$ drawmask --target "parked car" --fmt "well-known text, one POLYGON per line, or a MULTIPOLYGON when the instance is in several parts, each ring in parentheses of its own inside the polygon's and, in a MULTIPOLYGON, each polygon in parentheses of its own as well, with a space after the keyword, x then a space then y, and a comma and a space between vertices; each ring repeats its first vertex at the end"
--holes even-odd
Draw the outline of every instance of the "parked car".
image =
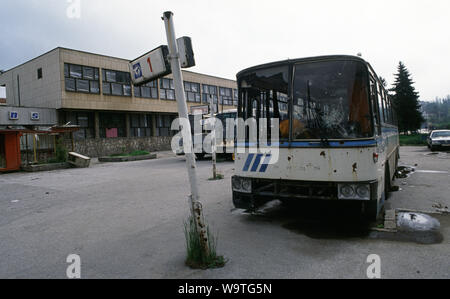
POLYGON ((427 140, 428 146, 432 151, 434 151, 440 149, 450 149, 450 130, 434 130, 436 131, 432 131, 427 140))

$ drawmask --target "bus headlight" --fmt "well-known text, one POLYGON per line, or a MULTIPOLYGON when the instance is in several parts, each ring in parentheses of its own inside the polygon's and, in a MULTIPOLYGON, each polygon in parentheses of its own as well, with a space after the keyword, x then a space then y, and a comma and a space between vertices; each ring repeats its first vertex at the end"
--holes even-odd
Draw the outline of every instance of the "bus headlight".
POLYGON ((370 199, 370 189, 368 185, 361 185, 356 188, 356 192, 357 194, 360 199, 370 199))
POLYGON ((370 200, 371 195, 370 186, 369 184, 339 184, 338 187, 338 198, 341 200, 370 200))
POLYGON ((343 185, 339 188, 340 190, 340 198, 353 198, 355 194, 355 193, 354 189, 352 185, 343 185))
POLYGON ((248 178, 243 178, 242 181, 242 191, 247 193, 251 193, 252 191, 252 180, 248 178))
POLYGON ((252 193, 252 181, 250 178, 246 178, 237 176, 234 176, 232 179, 232 183, 233 191, 245 193, 252 193))
POLYGON ((232 179, 233 192, 234 191, 240 191, 242 188, 242 179, 240 177, 234 176, 232 179))

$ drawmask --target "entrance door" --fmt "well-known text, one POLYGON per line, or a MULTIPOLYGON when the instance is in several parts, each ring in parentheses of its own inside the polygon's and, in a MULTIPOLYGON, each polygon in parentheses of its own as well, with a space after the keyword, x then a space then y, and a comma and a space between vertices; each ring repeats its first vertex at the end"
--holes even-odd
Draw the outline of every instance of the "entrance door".
POLYGON ((21 160, 20 153, 20 134, 16 132, 11 132, 13 133, 0 134, 0 171, 15 171, 20 169, 21 160))

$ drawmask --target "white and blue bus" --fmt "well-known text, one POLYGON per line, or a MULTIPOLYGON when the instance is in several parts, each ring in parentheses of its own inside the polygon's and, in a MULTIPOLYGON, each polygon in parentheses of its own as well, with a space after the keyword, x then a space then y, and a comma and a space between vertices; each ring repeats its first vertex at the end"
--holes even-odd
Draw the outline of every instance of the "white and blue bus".
POLYGON ((274 199, 285 201, 317 200, 346 202, 351 201, 359 203, 363 214, 369 218, 374 219, 380 216, 396 170, 399 157, 399 143, 397 121, 391 101, 386 90, 369 63, 359 57, 339 55, 308 58, 271 63, 242 70, 237 76, 239 91, 238 118, 245 120, 255 118, 258 126, 272 118, 279 119, 279 140, 271 145, 279 147, 279 160, 273 164, 267 163, 270 159, 263 153, 253 153, 248 149, 259 145, 249 141, 248 131, 244 140, 238 140, 236 146, 247 148, 241 153, 237 152, 235 162, 235 175, 232 179, 234 207, 246 209, 255 209, 274 199))

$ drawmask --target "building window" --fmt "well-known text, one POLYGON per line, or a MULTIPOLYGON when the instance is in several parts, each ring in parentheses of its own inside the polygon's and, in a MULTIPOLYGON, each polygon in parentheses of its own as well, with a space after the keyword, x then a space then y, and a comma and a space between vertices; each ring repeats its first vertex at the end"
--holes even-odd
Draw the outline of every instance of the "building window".
POLYGON ((126 137, 126 127, 125 114, 121 113, 99 113, 100 127, 100 138, 111 138, 126 137))
POLYGON ((158 90, 157 86, 158 82, 157 80, 150 82, 141 86, 134 86, 134 91, 135 97, 141 98, 145 98, 158 99, 158 90))
POLYGON ((233 104, 234 106, 238 106, 238 91, 237 89, 233 89, 233 104))
POLYGON ((160 80, 160 98, 164 100, 176 100, 175 95, 174 83, 172 79, 170 79, 164 78, 160 80))
POLYGON ((171 126, 172 122, 176 119, 176 116, 168 115, 157 115, 156 118, 156 136, 161 137, 173 136, 174 131, 171 131, 171 126))
MULTIPOLYGON (((99 84, 99 69, 97 68, 90 67, 65 63, 64 65, 65 87, 66 91, 87 93, 98 94, 100 93, 99 84)), ((41 78, 42 76, 42 68, 41 71, 41 78)), ((38 71, 38 78, 39 76, 39 69, 38 71)))
POLYGON ((219 103, 225 105, 232 106, 233 104, 232 89, 230 88, 219 87, 219 103))
POLYGON ((103 94, 106 95, 122 96, 131 97, 131 78, 129 73, 125 72, 109 70, 102 69, 103 83, 103 94))
POLYGON ((210 103, 210 96, 212 96, 215 105, 216 104, 218 103, 217 91, 217 87, 215 86, 208 85, 204 84, 203 86, 202 84, 202 102, 205 103, 210 103))
POLYGON ((131 137, 151 137, 152 135, 152 116, 147 114, 131 114, 130 117, 130 133, 131 137))
POLYGON ((43 75, 42 68, 39 68, 37 71, 37 76, 38 80, 41 79, 42 79, 43 75))
POLYGON ((94 113, 90 112, 86 112, 66 111, 63 115, 63 123, 69 123, 69 121, 71 125, 76 125, 80 127, 80 130, 74 132, 74 139, 78 140, 91 139, 95 138, 94 113))
POLYGON ((200 84, 196 83, 188 82, 184 82, 185 89, 186 95, 186 101, 191 102, 200 103, 201 101, 201 97, 200 84))

